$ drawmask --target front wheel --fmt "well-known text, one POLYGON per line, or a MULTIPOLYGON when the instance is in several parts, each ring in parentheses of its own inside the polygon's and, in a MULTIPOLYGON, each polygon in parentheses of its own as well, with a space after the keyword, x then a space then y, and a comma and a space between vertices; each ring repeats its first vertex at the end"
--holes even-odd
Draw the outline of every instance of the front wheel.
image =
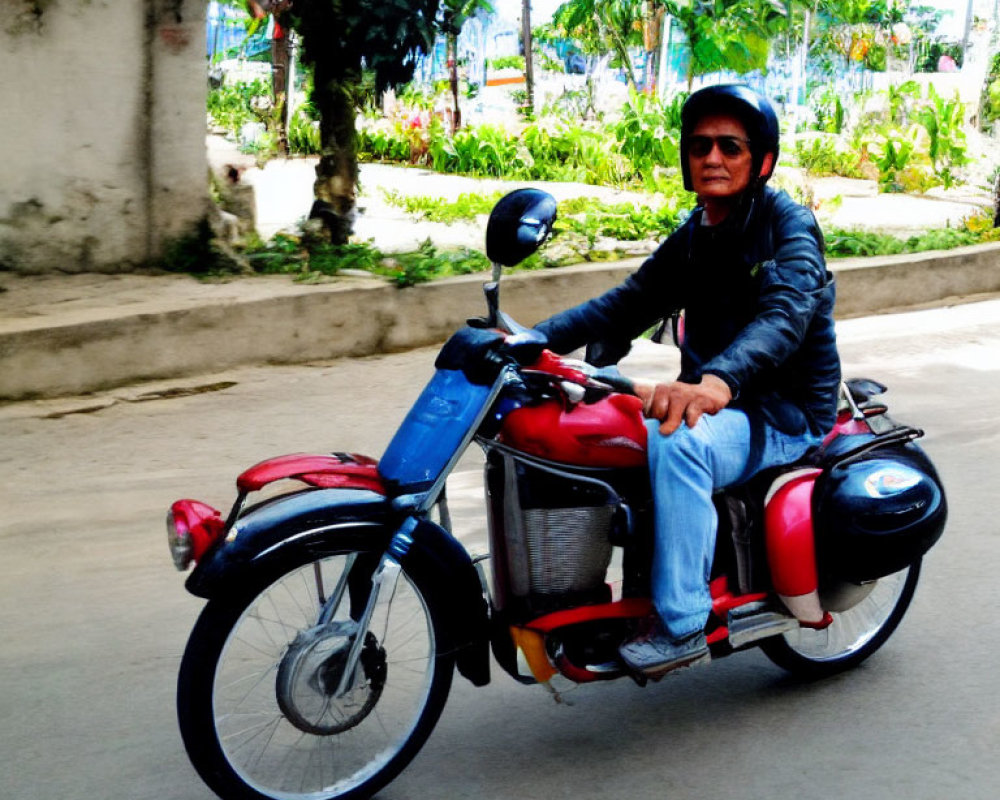
POLYGON ((192 763, 211 789, 227 800, 323 800, 368 797, 393 779, 411 760, 428 737, 441 712, 450 689, 454 664, 419 581, 391 562, 390 579, 382 581, 364 636, 359 639, 359 622, 365 619, 380 553, 345 543, 341 553, 316 558, 305 556, 260 579, 238 598, 221 597, 209 601, 191 634, 181 665, 178 687, 178 715, 183 740, 192 763))
POLYGON ((833 613, 834 622, 828 627, 821 630, 800 628, 761 643, 761 649, 776 664, 794 674, 808 678, 823 678, 857 666, 881 647, 897 627, 909 606, 918 581, 921 565, 919 560, 906 568, 877 580, 871 591, 858 603, 845 611, 833 613))

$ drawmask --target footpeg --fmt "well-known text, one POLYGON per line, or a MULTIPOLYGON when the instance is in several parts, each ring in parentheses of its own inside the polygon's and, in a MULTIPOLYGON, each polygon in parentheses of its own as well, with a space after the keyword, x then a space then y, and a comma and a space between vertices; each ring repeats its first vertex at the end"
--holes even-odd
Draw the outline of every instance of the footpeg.
POLYGON ((797 619, 775 610, 762 602, 755 602, 729 610, 727 624, 730 644, 735 650, 756 641, 798 629, 800 624, 797 619))

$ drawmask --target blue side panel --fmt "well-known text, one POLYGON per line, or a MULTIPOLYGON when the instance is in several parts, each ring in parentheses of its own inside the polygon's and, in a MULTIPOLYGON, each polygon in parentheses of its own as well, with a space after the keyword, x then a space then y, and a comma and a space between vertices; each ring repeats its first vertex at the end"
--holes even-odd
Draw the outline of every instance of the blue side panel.
POLYGON ((439 369, 423 391, 399 428, 379 462, 379 470, 382 476, 401 493, 412 493, 424 491, 432 486, 471 432, 491 394, 491 387, 472 384, 461 371, 439 369))

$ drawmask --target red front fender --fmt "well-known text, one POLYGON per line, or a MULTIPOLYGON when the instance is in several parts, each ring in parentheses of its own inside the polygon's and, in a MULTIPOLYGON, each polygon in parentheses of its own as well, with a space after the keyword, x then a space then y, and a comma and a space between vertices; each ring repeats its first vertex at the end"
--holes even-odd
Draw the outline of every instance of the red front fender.
POLYGON ((385 487, 377 468, 377 461, 364 455, 336 453, 327 455, 309 454, 295 454, 280 456, 263 461, 244 471, 237 479, 237 487, 242 492, 256 491, 273 482, 285 479, 295 479, 319 488, 342 488, 363 489, 386 495, 385 487))

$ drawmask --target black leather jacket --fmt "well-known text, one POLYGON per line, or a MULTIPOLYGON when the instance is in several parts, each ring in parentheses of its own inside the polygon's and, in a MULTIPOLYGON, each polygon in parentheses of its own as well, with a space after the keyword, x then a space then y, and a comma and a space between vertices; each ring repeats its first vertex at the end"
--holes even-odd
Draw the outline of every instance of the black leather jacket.
POLYGON ((617 288, 536 325, 556 352, 565 353, 582 346, 597 344, 595 361, 612 364, 626 354, 633 339, 676 311, 684 310, 681 381, 698 382, 702 374, 715 374, 728 384, 734 397, 729 407, 744 409, 752 419, 761 417, 786 433, 826 434, 835 422, 840 366, 834 331, 834 278, 825 266, 823 236, 811 211, 793 201, 787 194, 767 187, 748 203, 749 209, 733 214, 720 226, 702 226, 699 208, 642 265, 617 288))

